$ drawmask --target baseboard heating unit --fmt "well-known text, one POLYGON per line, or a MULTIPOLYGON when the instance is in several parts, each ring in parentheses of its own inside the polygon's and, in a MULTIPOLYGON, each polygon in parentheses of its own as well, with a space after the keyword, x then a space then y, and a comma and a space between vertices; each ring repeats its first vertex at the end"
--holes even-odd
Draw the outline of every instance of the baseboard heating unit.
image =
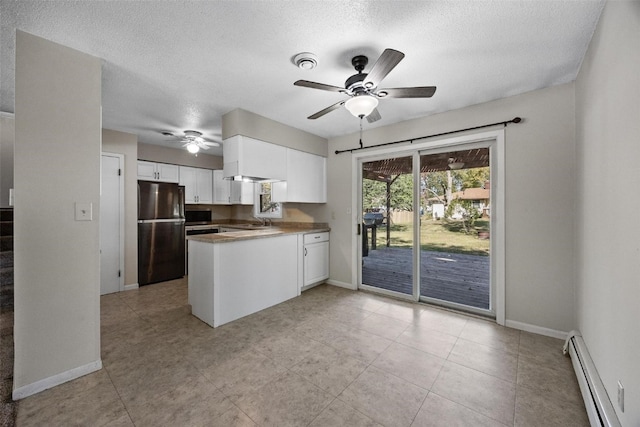
POLYGON ((585 343, 581 335, 578 331, 571 331, 565 343, 563 350, 564 354, 570 356, 584 401, 588 416, 592 427, 621 427, 620 423, 604 386, 588 351, 585 343))

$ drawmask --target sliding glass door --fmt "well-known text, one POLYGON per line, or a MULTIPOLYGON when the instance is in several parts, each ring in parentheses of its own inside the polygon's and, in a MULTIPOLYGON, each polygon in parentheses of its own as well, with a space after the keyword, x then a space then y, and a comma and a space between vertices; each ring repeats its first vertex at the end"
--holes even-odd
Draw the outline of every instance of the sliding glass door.
POLYGON ((413 300, 421 300, 486 314, 494 313, 494 300, 491 274, 493 265, 491 260, 493 212, 491 149, 493 140, 424 150, 415 149, 376 158, 362 159, 358 164, 360 171, 360 197, 361 223, 359 227, 361 238, 359 283, 361 288, 413 300))
POLYGON ((413 296, 414 282, 413 248, 414 244, 413 229, 413 203, 414 183, 412 163, 413 156, 404 156, 381 159, 362 163, 361 201, 362 213, 361 231, 362 235, 362 265, 361 276, 363 285, 383 290, 387 293, 394 293, 413 296))
POLYGON ((435 302, 443 302, 486 310, 490 310, 490 228, 491 206, 489 148, 477 148, 433 154, 428 152, 420 153, 420 296, 435 302))

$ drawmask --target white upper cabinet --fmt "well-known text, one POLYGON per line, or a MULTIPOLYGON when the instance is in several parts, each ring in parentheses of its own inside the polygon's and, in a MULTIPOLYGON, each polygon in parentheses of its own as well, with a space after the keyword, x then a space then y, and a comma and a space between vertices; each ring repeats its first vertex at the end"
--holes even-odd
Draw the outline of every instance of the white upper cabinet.
POLYGON ((227 205, 231 203, 230 195, 231 191, 231 181, 223 178, 223 170, 213 170, 213 204, 218 204, 227 205))
POLYGON ((228 178, 236 176, 240 176, 252 178, 258 180, 265 180, 278 181, 287 179, 286 160, 286 148, 278 145, 269 143, 241 135, 237 135, 224 140, 223 147, 224 169, 224 177, 228 178))
POLYGON ((252 205, 254 204, 254 197, 255 185, 253 182, 235 181, 231 181, 230 200, 231 204, 252 205))
POLYGON ((213 204, 213 170, 180 166, 179 168, 180 184, 185 186, 185 203, 196 204, 213 204))
POLYGON ((287 149, 287 177, 285 182, 277 182, 273 184, 273 200, 277 202, 325 203, 327 199, 326 182, 326 158, 324 157, 288 148, 287 149))
POLYGON ((137 165, 137 174, 139 180, 156 181, 179 183, 179 167, 176 165, 138 160, 137 165))

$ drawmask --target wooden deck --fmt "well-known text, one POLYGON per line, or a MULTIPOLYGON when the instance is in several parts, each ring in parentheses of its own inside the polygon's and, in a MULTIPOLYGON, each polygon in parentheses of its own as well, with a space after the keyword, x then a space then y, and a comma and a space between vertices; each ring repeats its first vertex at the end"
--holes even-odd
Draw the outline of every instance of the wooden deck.
MULTIPOLYGON (((486 256, 468 255, 428 251, 421 251, 421 295, 442 300, 484 309, 489 309, 490 293, 490 258, 486 256)), ((379 247, 375 250, 369 250, 368 256, 363 258, 362 280, 363 284, 407 294, 412 294, 412 250, 407 248, 395 248, 379 247)))

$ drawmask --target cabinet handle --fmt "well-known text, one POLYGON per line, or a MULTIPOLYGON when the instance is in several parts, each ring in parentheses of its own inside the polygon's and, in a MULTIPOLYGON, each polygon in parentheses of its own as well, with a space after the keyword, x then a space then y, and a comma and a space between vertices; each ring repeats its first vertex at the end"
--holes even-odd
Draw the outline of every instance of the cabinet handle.
POLYGON ((307 256, 307 249, 305 246, 304 251, 304 256, 307 256))

